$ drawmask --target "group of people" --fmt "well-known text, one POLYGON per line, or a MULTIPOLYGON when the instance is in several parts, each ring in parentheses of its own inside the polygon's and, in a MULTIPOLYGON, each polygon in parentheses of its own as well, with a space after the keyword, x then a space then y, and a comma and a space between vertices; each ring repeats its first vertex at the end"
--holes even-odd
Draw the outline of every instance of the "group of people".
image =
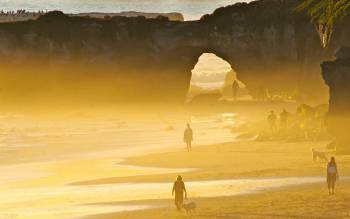
POLYGON ((280 138, 286 138, 290 140, 312 140, 323 139, 327 137, 327 132, 325 128, 324 121, 324 114, 322 110, 309 108, 305 106, 299 106, 295 114, 288 112, 284 109, 280 112, 279 117, 272 109, 267 117, 267 121, 270 131, 270 136, 274 136, 280 138))
MULTIPOLYGON (((277 116, 273 110, 271 110, 269 115, 267 119, 268 121, 269 126, 272 133, 278 132, 277 131, 278 129, 277 124, 277 120, 278 120, 277 116)), ((287 123, 289 115, 289 114, 284 108, 280 114, 280 129, 286 129, 287 127, 287 123)))

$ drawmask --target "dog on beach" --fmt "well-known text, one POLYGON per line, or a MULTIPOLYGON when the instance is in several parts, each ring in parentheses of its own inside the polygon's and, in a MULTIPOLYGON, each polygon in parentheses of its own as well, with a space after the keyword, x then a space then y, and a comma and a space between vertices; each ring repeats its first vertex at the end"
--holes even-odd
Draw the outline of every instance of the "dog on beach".
POLYGON ((187 211, 185 212, 190 213, 196 209, 196 203, 194 202, 190 202, 188 203, 182 205, 182 207, 187 211))
POLYGON ((328 162, 328 160, 325 152, 316 151, 315 149, 312 149, 313 159, 315 161, 319 160, 323 160, 327 162, 328 162))

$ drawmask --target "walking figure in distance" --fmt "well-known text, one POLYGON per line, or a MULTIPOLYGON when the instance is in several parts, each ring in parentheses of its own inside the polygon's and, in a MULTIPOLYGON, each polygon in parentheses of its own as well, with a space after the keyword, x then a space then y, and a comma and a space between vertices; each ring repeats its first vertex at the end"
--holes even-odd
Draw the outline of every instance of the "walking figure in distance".
POLYGON ((187 124, 187 127, 185 131, 184 132, 184 140, 187 146, 188 153, 189 152, 192 150, 191 145, 192 147, 193 136, 193 132, 189 124, 187 124))
POLYGON ((287 127, 288 116, 289 116, 288 112, 284 109, 283 110, 280 114, 280 128, 283 130, 287 129, 288 125, 287 127))
POLYGON ((335 187, 335 183, 339 178, 339 176, 336 162, 334 157, 331 157, 331 159, 329 163, 327 165, 327 182, 329 191, 329 195, 334 194, 335 187))
POLYGON ((175 205, 178 211, 182 211, 181 210, 183 204, 184 198, 184 193, 185 195, 185 199, 187 199, 187 193, 184 182, 183 181, 181 176, 179 175, 174 183, 172 191, 172 194, 173 196, 175 192, 175 205))
POLYGON ((239 85, 237 81, 238 80, 234 80, 233 85, 232 83, 232 88, 233 94, 232 92, 233 96, 233 100, 236 101, 237 100, 237 96, 239 87, 239 85))
POLYGON ((272 133, 275 133, 277 130, 277 124, 276 126, 277 117, 275 113, 273 112, 275 111, 270 111, 270 114, 267 119, 272 133))

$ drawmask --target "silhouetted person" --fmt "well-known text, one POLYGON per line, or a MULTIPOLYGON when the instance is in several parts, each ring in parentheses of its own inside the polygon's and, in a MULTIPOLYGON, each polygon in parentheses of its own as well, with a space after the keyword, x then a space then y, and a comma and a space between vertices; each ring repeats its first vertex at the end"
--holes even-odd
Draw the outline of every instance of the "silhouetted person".
POLYGON ((239 85, 237 81, 238 80, 234 80, 233 84, 232 85, 233 99, 235 102, 237 100, 237 96, 239 87, 239 85))
POLYGON ((257 100, 260 101, 266 101, 267 97, 267 90, 263 87, 259 87, 257 93, 257 100))
POLYGON ((270 111, 270 114, 267 119, 271 130, 273 133, 277 130, 276 121, 277 121, 277 117, 274 112, 275 111, 270 111))
POLYGON ((287 123, 289 114, 288 113, 284 108, 283 110, 280 114, 280 128, 282 129, 286 129, 287 127, 287 123))
POLYGON ((334 194, 335 184, 335 183, 339 177, 338 172, 338 171, 334 156, 333 158, 332 156, 331 159, 329 163, 327 165, 327 182, 329 191, 329 195, 334 194))
POLYGON ((193 132, 189 124, 187 124, 187 127, 185 131, 184 132, 184 140, 187 146, 188 153, 189 152, 191 151, 191 147, 193 139, 193 132))
POLYGON ((187 193, 184 182, 183 181, 181 176, 179 175, 174 183, 172 191, 172 194, 173 196, 175 192, 175 203, 177 210, 179 210, 180 211, 182 207, 184 199, 184 193, 187 200, 187 193))

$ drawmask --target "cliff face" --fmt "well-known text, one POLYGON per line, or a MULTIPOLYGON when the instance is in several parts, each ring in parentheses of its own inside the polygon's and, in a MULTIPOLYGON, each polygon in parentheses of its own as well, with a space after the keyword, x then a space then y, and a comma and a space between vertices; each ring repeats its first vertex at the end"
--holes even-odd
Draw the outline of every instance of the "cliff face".
POLYGON ((350 24, 350 20, 348 17, 342 25, 338 27, 333 39, 332 44, 327 51, 321 48, 318 37, 314 28, 307 17, 301 14, 295 12, 294 8, 298 5, 298 1, 280 0, 271 0, 253 2, 249 4, 238 4, 234 6, 219 9, 210 16, 204 16, 203 19, 212 28, 210 32, 211 37, 210 42, 210 47, 214 53, 222 57, 229 62, 237 74, 240 80, 247 84, 248 88, 253 92, 261 87, 268 88, 271 92, 282 91, 293 92, 298 86, 302 101, 310 103, 321 103, 326 101, 327 94, 327 90, 320 73, 319 63, 324 60, 332 57, 333 51, 342 45, 350 45, 350 29, 345 26, 350 24))
POLYGON ((1 89, 0 96, 3 101, 10 101, 19 97, 29 101, 58 99, 63 96, 67 99, 86 101, 104 101, 108 102, 125 101, 184 101, 191 77, 191 71, 203 52, 212 52, 227 61, 237 73, 239 79, 245 83, 252 92, 262 87, 275 91, 293 91, 297 86, 301 87, 301 93, 308 100, 325 100, 327 91, 320 75, 319 62, 332 56, 332 51, 340 45, 350 45, 350 30, 346 26, 350 24, 350 19, 344 20, 344 27, 339 27, 335 34, 329 52, 324 52, 320 45, 318 37, 307 17, 292 11, 297 2, 293 0, 262 0, 248 4, 243 3, 216 10, 212 15, 205 15, 200 21, 179 22, 161 18, 155 19, 116 17, 105 19, 70 17, 58 12, 49 13, 36 20, 14 23, 0 24, 0 39, 1 89))
POLYGON ((348 132, 349 128, 348 127, 350 123, 350 83, 349 85, 350 77, 350 47, 343 47, 336 52, 336 59, 333 61, 329 61, 322 63, 322 75, 326 83, 329 87, 330 96, 329 105, 329 112, 326 120, 329 131, 337 138, 340 151, 350 152, 350 148, 349 145, 350 141, 350 137, 348 132))

